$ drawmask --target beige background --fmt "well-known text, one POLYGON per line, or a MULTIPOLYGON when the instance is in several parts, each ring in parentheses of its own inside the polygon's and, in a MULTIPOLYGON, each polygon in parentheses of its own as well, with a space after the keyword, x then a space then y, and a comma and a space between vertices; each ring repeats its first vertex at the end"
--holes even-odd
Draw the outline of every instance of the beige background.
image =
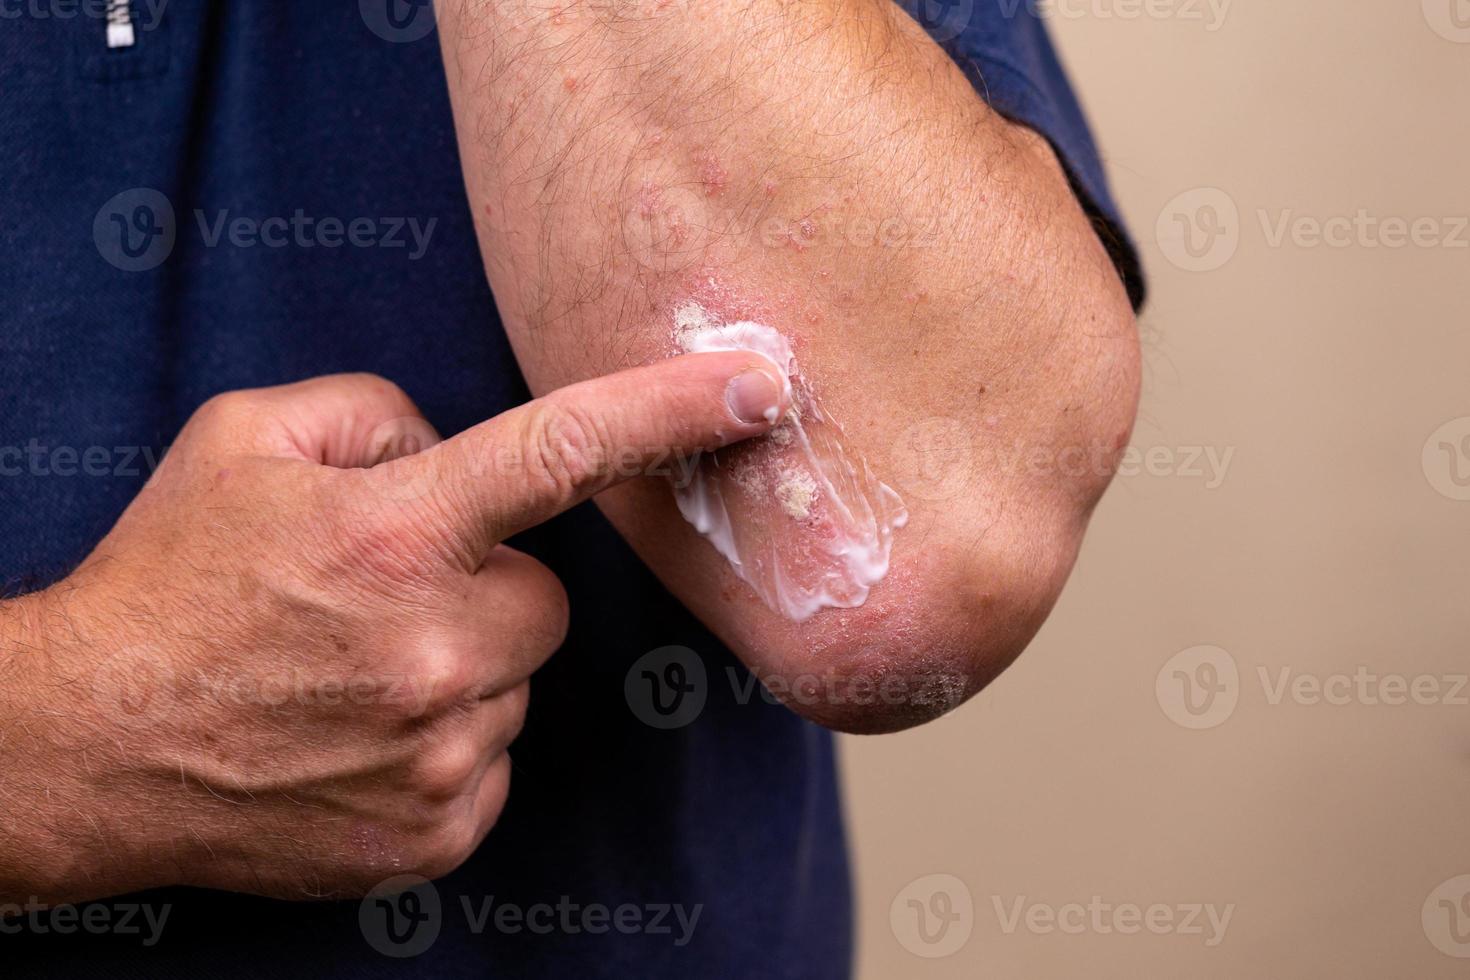
POLYGON ((862 980, 957 977, 1455 977, 1469 972, 1470 924, 1469 880, 1470 799, 1470 690, 1455 690, 1470 664, 1466 625, 1470 476, 1470 232, 1449 218, 1470 215, 1470 21, 1468 0, 1232 2, 1220 20, 1197 0, 1156 0, 1138 17, 1141 0, 1062 0, 1049 20, 1098 133, 1117 195, 1143 249, 1153 292, 1143 323, 1148 371, 1135 446, 1154 455, 1116 483, 1099 511, 1078 569, 1055 615, 1016 666, 959 713, 907 735, 843 741, 859 887, 862 980), (1018 900, 1054 909, 1094 899, 1112 904, 1234 906, 1221 942, 1202 915, 1203 934, 1045 931, 1006 923, 1018 900), (1342 247, 1313 242, 1311 221, 1359 214, 1378 219, 1420 220, 1418 242, 1391 249, 1398 227, 1350 229, 1342 247), (929 904, 939 889, 960 917, 933 945, 915 938, 913 900, 929 904), (1189 715, 1182 678, 1209 681, 1201 657, 1217 668, 1214 701, 1196 686, 1189 715), (1312 682, 1326 683, 1338 704, 1312 703, 1312 682), (1194 221, 1196 256, 1185 250, 1179 220, 1194 221), (1201 227, 1222 229, 1210 248, 1201 227))

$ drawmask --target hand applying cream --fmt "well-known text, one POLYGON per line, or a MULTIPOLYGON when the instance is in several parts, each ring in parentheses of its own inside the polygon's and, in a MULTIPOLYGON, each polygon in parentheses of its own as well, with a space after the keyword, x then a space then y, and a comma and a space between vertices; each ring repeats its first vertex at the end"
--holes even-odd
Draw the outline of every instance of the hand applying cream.
POLYGON ((750 351, 762 354, 779 366, 787 377, 789 409, 768 436, 721 450, 702 459, 689 480, 674 487, 680 512, 729 562, 732 569, 771 609, 794 621, 806 620, 822 609, 859 607, 888 572, 893 532, 907 522, 907 511, 895 491, 872 476, 865 460, 850 449, 839 426, 823 411, 801 374, 789 342, 775 329, 757 322, 723 323, 699 304, 690 302, 675 310, 675 341, 680 352, 750 351))

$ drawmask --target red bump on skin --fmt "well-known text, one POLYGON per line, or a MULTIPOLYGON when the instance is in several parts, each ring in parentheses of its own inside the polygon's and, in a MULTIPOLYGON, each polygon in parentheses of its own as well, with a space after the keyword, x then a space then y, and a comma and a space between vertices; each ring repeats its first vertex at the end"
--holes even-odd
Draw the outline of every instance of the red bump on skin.
POLYGON ((711 153, 703 151, 695 155, 699 166, 700 179, 708 196, 717 196, 723 192, 728 181, 728 173, 718 159, 711 153))
POLYGON ((639 191, 637 200, 639 216, 645 219, 651 219, 658 213, 662 203, 663 195, 662 189, 657 187, 650 182, 645 181, 639 191))
POLYGON ((577 78, 572 75, 567 75, 563 81, 563 87, 569 92, 575 92, 579 84, 577 78))
POLYGON ((787 232, 787 239, 792 248, 799 252, 804 252, 818 237, 819 229, 818 224, 809 217, 804 217, 795 224, 795 229, 787 232))
POLYGON ((767 197, 773 197, 777 194, 778 186, 775 182, 767 180, 763 186, 764 192, 767 197))

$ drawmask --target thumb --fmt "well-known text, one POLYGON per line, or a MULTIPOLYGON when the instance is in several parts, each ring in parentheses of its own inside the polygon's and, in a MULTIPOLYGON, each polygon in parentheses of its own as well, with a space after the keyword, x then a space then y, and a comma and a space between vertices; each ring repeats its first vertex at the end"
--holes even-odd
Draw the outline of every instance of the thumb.
POLYGON ((374 470, 387 479, 401 479, 410 472, 425 492, 419 502, 423 527, 450 538, 445 543, 474 566, 499 542, 581 503, 610 486, 669 463, 672 454, 690 455, 767 433, 791 405, 791 385, 784 371, 763 355, 747 351, 691 354, 565 387, 487 421, 424 452, 383 464, 374 470))

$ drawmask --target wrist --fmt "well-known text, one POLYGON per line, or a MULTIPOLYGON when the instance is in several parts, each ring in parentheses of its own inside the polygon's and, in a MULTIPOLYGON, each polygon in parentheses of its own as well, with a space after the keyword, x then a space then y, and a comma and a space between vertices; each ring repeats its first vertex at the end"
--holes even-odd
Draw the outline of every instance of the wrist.
POLYGON ((111 649, 86 625, 77 591, 60 586, 0 603, 0 743, 0 888, 0 901, 58 903, 98 898, 165 883, 166 876, 155 873, 143 856, 149 849, 138 837, 149 822, 140 818, 141 795, 121 793, 111 783, 121 768, 116 759, 127 743, 106 703, 112 686, 103 682, 111 649))

